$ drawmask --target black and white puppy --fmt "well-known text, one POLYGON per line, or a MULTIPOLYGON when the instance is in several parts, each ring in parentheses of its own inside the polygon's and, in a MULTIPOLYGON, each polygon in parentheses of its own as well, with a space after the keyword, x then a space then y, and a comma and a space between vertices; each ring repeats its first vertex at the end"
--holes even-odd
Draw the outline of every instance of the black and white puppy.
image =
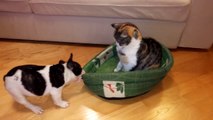
POLYGON ((18 66, 12 69, 4 76, 5 86, 6 89, 18 103, 22 104, 27 108, 31 110, 35 113, 40 115, 43 111, 43 109, 38 106, 32 104, 24 97, 27 96, 41 96, 45 95, 50 94, 53 100, 54 104, 60 107, 65 108, 69 106, 68 102, 63 100, 62 99, 61 94, 62 96, 62 88, 67 84, 72 81, 76 80, 81 79, 81 76, 84 72, 78 62, 73 61, 73 56, 71 53, 69 60, 65 63, 64 61, 60 60, 58 64, 52 65, 41 66, 33 65, 26 65, 18 66))

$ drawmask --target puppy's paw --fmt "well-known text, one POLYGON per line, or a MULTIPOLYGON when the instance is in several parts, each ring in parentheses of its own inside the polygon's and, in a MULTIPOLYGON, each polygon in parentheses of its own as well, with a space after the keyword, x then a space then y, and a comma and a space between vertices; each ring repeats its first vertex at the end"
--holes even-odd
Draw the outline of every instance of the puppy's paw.
POLYGON ((67 108, 69 105, 70 104, 66 101, 62 101, 57 104, 57 105, 62 108, 67 108))
POLYGON ((32 106, 30 109, 36 114, 42 114, 44 110, 40 107, 38 106, 32 106))

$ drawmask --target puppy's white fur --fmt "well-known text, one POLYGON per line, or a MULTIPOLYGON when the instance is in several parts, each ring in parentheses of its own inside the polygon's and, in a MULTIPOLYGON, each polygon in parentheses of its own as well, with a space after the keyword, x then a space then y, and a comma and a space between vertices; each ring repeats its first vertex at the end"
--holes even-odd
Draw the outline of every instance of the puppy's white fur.
MULTIPOLYGON (((17 70, 15 74, 13 76, 9 76, 5 77, 5 87, 7 90, 17 102, 23 105, 27 108, 31 110, 35 113, 37 114, 41 114, 44 110, 40 107, 32 104, 24 97, 27 96, 36 96, 24 88, 21 81, 22 74, 20 73, 22 72, 21 70, 17 70)), ((61 94, 62 96, 62 88, 67 84, 74 80, 79 79, 79 77, 75 76, 73 72, 67 68, 67 66, 65 62, 63 65, 65 69, 64 72, 64 78, 65 84, 59 88, 52 87, 51 82, 50 84, 49 71, 50 65, 48 65, 43 69, 38 72, 44 77, 44 78, 46 82, 46 87, 43 95, 47 95, 50 94, 53 100, 54 104, 60 107, 65 108, 69 106, 68 102, 63 100, 62 99, 61 94)))

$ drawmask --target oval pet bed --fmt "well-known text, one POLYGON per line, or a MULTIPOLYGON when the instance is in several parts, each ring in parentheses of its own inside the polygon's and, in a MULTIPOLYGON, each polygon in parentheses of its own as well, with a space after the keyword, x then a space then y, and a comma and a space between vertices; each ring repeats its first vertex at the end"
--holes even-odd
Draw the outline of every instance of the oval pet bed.
POLYGON ((131 97, 143 94, 149 91, 158 83, 164 78, 167 73, 171 68, 173 64, 173 58, 170 52, 166 47, 162 46, 162 51, 163 55, 162 60, 161 67, 157 68, 158 69, 132 71, 128 72, 113 72, 113 71, 117 64, 119 60, 118 55, 117 57, 116 47, 115 45, 111 45, 99 54, 86 64, 83 68, 84 69, 86 73, 82 76, 84 81, 83 80, 84 83, 88 88, 90 90, 99 96, 107 98, 122 98, 131 97))

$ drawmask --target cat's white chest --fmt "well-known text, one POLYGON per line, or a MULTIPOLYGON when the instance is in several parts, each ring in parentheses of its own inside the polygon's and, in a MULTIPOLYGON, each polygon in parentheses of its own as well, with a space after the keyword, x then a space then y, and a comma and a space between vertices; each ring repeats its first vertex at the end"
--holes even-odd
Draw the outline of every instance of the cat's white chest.
POLYGON ((132 39, 130 44, 126 46, 122 47, 122 46, 117 45, 117 50, 120 61, 122 63, 123 67, 124 70, 127 71, 130 69, 132 69, 137 63, 137 52, 140 46, 140 41, 135 39, 132 39))

